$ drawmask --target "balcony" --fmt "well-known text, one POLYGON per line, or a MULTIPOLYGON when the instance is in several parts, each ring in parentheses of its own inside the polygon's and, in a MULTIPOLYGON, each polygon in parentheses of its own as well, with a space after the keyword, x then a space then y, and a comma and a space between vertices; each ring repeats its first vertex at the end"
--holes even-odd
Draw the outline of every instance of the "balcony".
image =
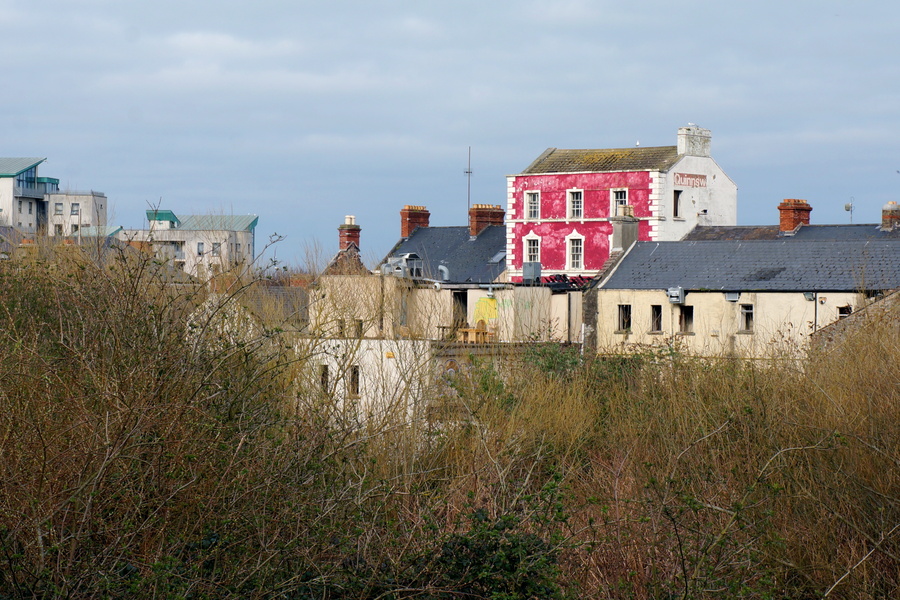
POLYGON ((26 186, 14 186, 14 195, 17 197, 21 197, 39 199, 43 199, 45 194, 58 193, 59 189, 58 183, 39 181, 32 185, 26 186))

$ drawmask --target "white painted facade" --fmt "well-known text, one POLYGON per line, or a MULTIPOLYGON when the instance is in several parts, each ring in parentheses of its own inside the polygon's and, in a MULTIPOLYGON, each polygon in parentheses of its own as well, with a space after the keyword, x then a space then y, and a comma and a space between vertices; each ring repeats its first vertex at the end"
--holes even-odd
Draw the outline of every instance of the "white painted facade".
POLYGON ((104 193, 93 191, 80 192, 76 191, 51 193, 46 195, 47 223, 47 235, 51 237, 59 237, 68 236, 77 237, 79 231, 85 228, 94 227, 106 227, 108 202, 104 193))
POLYGON ((147 211, 159 214, 149 219, 148 229, 122 230, 115 235, 119 240, 141 249, 153 252, 158 258, 172 262, 173 266, 195 277, 204 279, 253 262, 255 255, 255 215, 240 217, 177 217, 170 211, 147 211))
POLYGON ((597 289, 597 348, 600 353, 632 352, 673 345, 690 354, 713 356, 730 354, 753 358, 768 358, 774 355, 796 354, 807 349, 811 334, 864 306, 866 301, 864 295, 856 292, 748 292, 732 295, 717 291, 702 292, 687 291, 683 305, 669 302, 666 290, 597 289), (629 313, 630 327, 623 327, 622 316, 623 306, 629 313), (691 312, 690 323, 685 322, 684 310, 691 312))

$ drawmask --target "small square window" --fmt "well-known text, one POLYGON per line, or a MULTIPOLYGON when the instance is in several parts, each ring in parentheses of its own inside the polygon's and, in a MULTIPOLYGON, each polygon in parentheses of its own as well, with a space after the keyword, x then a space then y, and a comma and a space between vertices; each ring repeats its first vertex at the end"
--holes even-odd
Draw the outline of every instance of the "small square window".
POLYGON ((204 242, 198 242, 197 245, 197 254, 202 257, 205 251, 204 242))
POLYGON ((71 206, 70 214, 74 216, 79 215, 80 213, 80 203, 72 203, 71 206))
POLYGON ((852 306, 848 305, 838 307, 838 315, 839 319, 842 319, 848 317, 852 314, 852 306))
POLYGON ((212 245, 211 255, 215 257, 220 256, 221 250, 221 243, 215 242, 212 245))
POLYGON ((63 215, 63 203, 55 203, 54 206, 54 215, 63 215))

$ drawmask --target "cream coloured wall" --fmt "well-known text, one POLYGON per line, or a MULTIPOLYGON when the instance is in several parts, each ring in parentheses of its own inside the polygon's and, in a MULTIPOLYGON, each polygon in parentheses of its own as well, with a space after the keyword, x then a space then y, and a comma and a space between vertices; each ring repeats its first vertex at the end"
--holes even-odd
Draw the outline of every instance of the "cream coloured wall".
POLYGON ((687 352, 702 355, 717 355, 729 353, 750 357, 766 357, 787 352, 798 352, 806 348, 811 332, 839 319, 839 308, 848 306, 855 310, 863 304, 863 296, 855 292, 817 293, 810 301, 800 292, 743 292, 735 303, 727 301, 723 292, 687 292, 684 306, 693 307, 693 327, 691 332, 680 331, 679 318, 682 306, 670 303, 664 290, 602 290, 597 290, 598 306, 597 342, 599 352, 621 352, 649 346, 664 346, 674 343, 687 352), (619 306, 631 306, 631 328, 627 331, 619 329, 619 306), (743 330, 741 305, 753 306, 752 331, 743 330), (653 305, 661 307, 662 326, 659 332, 650 331, 653 305))

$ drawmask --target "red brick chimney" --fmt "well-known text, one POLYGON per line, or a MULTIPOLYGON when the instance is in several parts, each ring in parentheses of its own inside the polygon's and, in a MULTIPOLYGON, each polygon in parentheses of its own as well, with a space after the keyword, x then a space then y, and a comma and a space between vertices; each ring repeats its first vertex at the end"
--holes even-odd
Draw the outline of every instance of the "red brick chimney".
POLYGON ((430 212, 423 206, 405 205, 400 212, 401 220, 401 238, 408 238, 417 227, 429 227, 430 212))
POLYGON ((882 207, 882 225, 881 229, 887 231, 900 228, 900 206, 894 201, 890 201, 882 207))
POLYGON ((360 236, 361 228, 355 222, 355 216, 347 215, 344 223, 338 227, 339 235, 339 244, 340 250, 345 250, 353 243, 358 249, 360 245, 360 236))
POLYGON ((476 204, 469 209, 469 224, 470 236, 475 237, 486 227, 490 225, 503 225, 505 212, 500 205, 476 204))
POLYGON ((780 213, 780 232, 785 233, 794 232, 800 224, 810 225, 810 213, 812 208, 805 200, 799 199, 784 199, 782 203, 778 206, 780 213))

